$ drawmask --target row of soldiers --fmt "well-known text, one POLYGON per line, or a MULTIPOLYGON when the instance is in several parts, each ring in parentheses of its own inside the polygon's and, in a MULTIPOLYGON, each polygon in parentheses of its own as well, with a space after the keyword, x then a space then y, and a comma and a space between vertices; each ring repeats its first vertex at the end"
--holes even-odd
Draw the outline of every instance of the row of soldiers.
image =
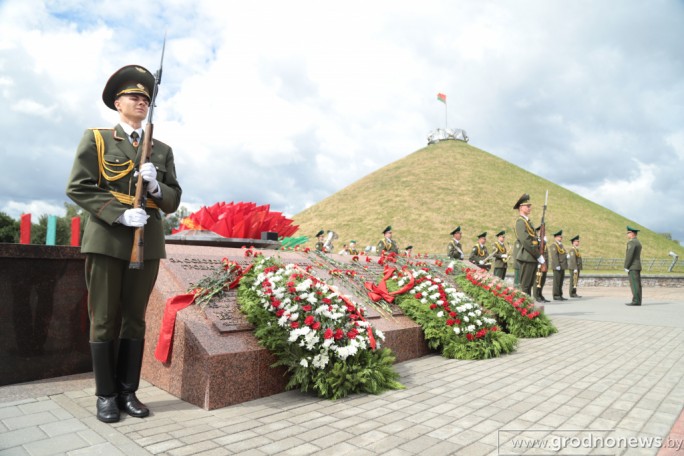
MULTIPOLYGON (((505 277, 509 259, 513 257, 514 278, 515 286, 534 297, 537 302, 550 302, 541 294, 546 281, 547 270, 550 258, 553 271, 553 300, 567 300, 563 295, 563 286, 566 271, 572 271, 568 295, 578 299, 577 287, 582 266, 582 257, 579 250, 580 235, 576 235, 571 240, 572 246, 566 249, 562 242, 563 236, 562 229, 554 234, 554 243, 549 247, 544 236, 543 242, 540 234, 541 226, 534 228, 529 219, 532 205, 529 194, 523 194, 512 208, 520 210, 515 227, 515 243, 512 251, 505 241, 506 232, 502 230, 496 234, 497 239, 490 254, 486 246, 486 231, 478 235, 478 243, 472 248, 468 261, 489 270, 488 262, 494 259, 494 275, 502 279, 505 277)), ((450 233, 453 238, 447 248, 448 257, 464 261, 465 257, 460 241, 461 231, 460 225, 450 233)))
MULTIPOLYGON (((381 255, 383 252, 399 254, 398 244, 392 238, 392 226, 387 226, 383 231, 383 237, 378 243, 376 247, 376 252, 381 255)), ((334 253, 334 245, 330 242, 326 242, 324 230, 320 230, 316 235, 317 241, 315 245, 316 250, 326 253, 334 253)), ((356 240, 350 240, 349 245, 345 244, 339 254, 344 255, 357 255, 360 253, 356 246, 356 240)), ((409 245, 404 250, 403 254, 410 257, 412 254, 413 245, 409 245)), ((370 250, 369 246, 366 250, 370 250)))

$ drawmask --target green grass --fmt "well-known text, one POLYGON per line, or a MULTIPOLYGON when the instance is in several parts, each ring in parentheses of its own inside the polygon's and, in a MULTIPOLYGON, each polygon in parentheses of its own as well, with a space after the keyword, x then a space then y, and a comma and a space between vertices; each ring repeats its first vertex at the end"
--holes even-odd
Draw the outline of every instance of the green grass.
POLYGON ((340 237, 335 244, 336 251, 351 239, 357 240, 357 246, 376 245, 386 225, 392 225, 394 238, 402 248, 412 244, 416 253, 445 253, 451 230, 460 224, 464 233, 461 241, 468 250, 474 245, 476 234, 488 231, 488 246, 495 242, 494 234, 503 229, 507 231, 507 242, 514 242, 513 228, 517 213, 512 207, 522 193, 530 193, 533 204, 531 218, 536 225, 540 221, 545 191, 549 190, 549 203, 546 216, 548 239, 552 241, 551 233, 563 229, 565 245, 570 245, 570 238, 577 234, 581 236, 580 250, 585 256, 618 258, 625 256, 626 225, 642 228, 639 237, 644 247, 642 258, 665 257, 671 249, 684 259, 684 249, 677 243, 583 197, 491 154, 460 141, 443 141, 417 151, 366 176, 293 217, 300 228, 297 235, 308 235, 311 239, 309 245, 314 245, 313 235, 320 229, 336 231, 340 237))

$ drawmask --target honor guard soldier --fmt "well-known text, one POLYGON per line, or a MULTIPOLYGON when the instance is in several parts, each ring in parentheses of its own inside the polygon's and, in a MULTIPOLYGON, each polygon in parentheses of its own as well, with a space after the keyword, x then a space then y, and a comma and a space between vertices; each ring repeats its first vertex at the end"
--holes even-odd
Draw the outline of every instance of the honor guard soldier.
POLYGON ((408 257, 408 258, 412 257, 412 251, 413 247, 411 244, 404 249, 404 256, 408 257))
POLYGON ((350 242, 347 250, 348 254, 353 255, 359 255, 359 252, 357 248, 356 247, 356 240, 351 240, 350 242))
POLYGON ((494 243, 492 250, 493 250, 494 260, 494 270, 493 274, 500 279, 504 280, 506 274, 508 257, 509 257, 506 245, 505 244, 505 231, 503 230, 496 234, 497 239, 494 243))
POLYGON ((324 230, 319 230, 319 231, 316 235, 317 241, 315 245, 315 249, 318 251, 324 252, 326 251, 324 243, 324 234, 325 234, 324 230))
POLYGON ((392 226, 387 226, 383 232, 384 238, 378 242, 377 249, 377 254, 381 255, 385 252, 390 253, 394 253, 398 255, 398 246, 396 242, 392 238, 392 226))
POLYGON ((638 232, 640 230, 627 226, 627 235, 628 239, 624 267, 629 276, 630 286, 632 293, 632 301, 625 305, 632 306, 640 306, 642 301, 642 292, 640 272, 642 268, 640 259, 642 247, 640 242, 637 238, 638 232))
POLYGON ((553 266, 553 300, 568 300, 563 297, 563 291, 562 289, 565 276, 565 270, 568 268, 567 253, 562 243, 562 230, 560 230, 554 234, 555 241, 550 248, 551 263, 553 266))
POLYGON ((539 242, 535 231, 529 219, 531 208, 530 196, 524 193, 518 200, 512 208, 519 210, 519 215, 516 221, 515 228, 516 238, 520 245, 516 258, 519 264, 519 278, 521 290, 529 295, 532 295, 532 287, 534 282, 537 263, 544 264, 545 260, 539 248, 539 242))
MULTIPOLYGON (((547 275, 547 271, 541 269, 540 264, 537 268, 535 282, 533 286, 533 295, 536 302, 551 302, 543 296, 543 289, 546 281, 547 275)), ((548 248, 548 244, 546 244, 546 240, 545 238, 543 256, 547 265, 549 261, 548 248)), ((541 229, 541 225, 536 228, 536 232, 541 245, 541 240, 539 237, 541 229)))
POLYGON ((486 245, 486 240, 487 232, 484 232, 478 235, 478 240, 471 252, 469 259, 469 261, 488 271, 492 267, 487 262, 489 258, 488 251, 486 245))
POLYGON ((456 260, 464 260, 465 256, 460 241, 462 234, 460 224, 451 232, 452 238, 447 247, 447 256, 456 260))
POLYGON ((145 330, 145 310, 156 280, 161 258, 165 258, 165 239, 161 213, 170 214, 179 208, 182 190, 177 179, 172 148, 156 138, 143 138, 143 122, 147 117, 157 84, 154 75, 140 65, 129 65, 118 70, 107 81, 102 96, 105 106, 118 112, 119 122, 114 128, 86 129, 77 150, 65 193, 90 216, 84 230, 81 250, 85 255, 85 276, 88 293, 88 311, 90 319, 90 344, 95 381, 97 419, 108 423, 120 421, 120 410, 139 418, 149 416, 149 409, 136 398, 143 358, 145 330), (144 235, 144 251, 140 262, 131 263, 135 231, 144 235), (143 207, 133 208, 138 177, 142 177, 146 202, 143 207), (140 166, 144 140, 152 150, 149 160, 140 166))
POLYGON ((582 258, 579 250, 580 236, 577 235, 571 239, 572 247, 569 248, 568 261, 568 269, 572 273, 569 288, 569 296, 572 298, 581 298, 581 296, 577 295, 577 288, 582 267, 582 258))

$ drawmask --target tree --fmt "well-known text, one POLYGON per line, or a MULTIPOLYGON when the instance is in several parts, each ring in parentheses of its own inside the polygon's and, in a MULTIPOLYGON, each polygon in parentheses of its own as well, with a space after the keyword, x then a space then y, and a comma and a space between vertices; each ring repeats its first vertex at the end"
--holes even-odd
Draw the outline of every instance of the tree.
POLYGON ((0 243, 18 243, 20 234, 20 222, 11 218, 9 215, 3 212, 0 212, 0 243))

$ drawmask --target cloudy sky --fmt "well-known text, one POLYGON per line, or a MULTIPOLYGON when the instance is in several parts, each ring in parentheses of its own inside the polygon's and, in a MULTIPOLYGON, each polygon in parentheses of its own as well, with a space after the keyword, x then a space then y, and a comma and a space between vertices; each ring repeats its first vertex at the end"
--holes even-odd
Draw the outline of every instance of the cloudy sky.
POLYGON ((117 69, 133 62, 154 71, 158 68, 163 36, 167 33, 163 78, 154 119, 155 136, 173 146, 185 206, 192 210, 221 201, 253 201, 293 215, 375 170, 425 146, 427 133, 445 124, 445 109, 435 96, 440 91, 448 96, 448 127, 466 129, 472 144, 566 187, 649 228, 684 239, 684 1, 636 0, 385 1, 193 1, 1 0, 0 7, 0 120, 4 139, 0 146, 0 210, 16 218, 22 213, 63 215, 66 182, 79 139, 87 127, 112 127, 119 118, 100 101, 105 80, 117 69))

